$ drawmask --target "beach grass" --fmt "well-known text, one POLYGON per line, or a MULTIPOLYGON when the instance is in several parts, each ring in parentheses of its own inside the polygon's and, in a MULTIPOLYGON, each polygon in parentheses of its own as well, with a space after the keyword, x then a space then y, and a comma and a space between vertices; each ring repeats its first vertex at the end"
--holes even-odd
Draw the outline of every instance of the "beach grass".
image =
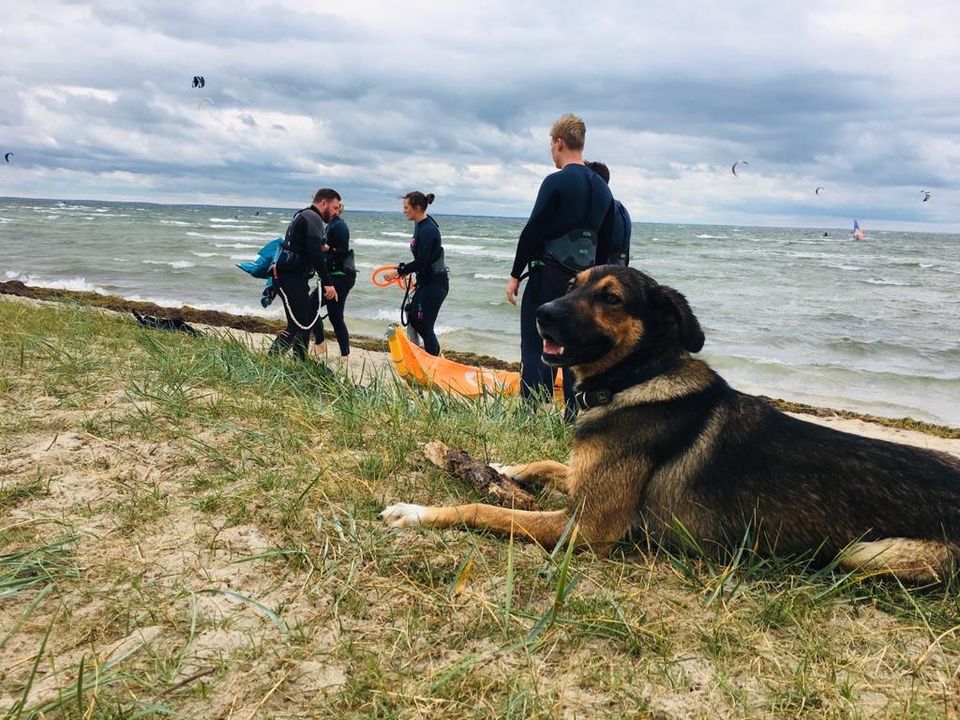
MULTIPOLYGON (((142 330, 135 322, 74 305, 31 305, 0 301, 0 577, 0 716, 83 718, 209 717, 702 718, 954 718, 960 710, 960 595, 957 581, 923 589, 814 565, 804 558, 759 558, 747 537, 723 560, 630 545, 603 559, 563 543, 552 552, 513 539, 455 531, 386 531, 376 514, 389 502, 454 503, 478 499, 425 461, 419 448, 434 438, 488 460, 565 459, 570 431, 554 410, 534 414, 510 398, 469 401, 412 389, 387 376, 362 387, 323 364, 264 356, 236 340, 142 330)), ((547 493, 543 507, 561 507, 563 498, 547 493)))

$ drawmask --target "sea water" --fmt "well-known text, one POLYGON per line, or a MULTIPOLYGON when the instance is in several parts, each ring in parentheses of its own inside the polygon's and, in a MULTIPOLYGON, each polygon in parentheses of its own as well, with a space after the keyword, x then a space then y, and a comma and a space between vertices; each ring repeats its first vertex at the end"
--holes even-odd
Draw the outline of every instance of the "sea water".
MULTIPOLYGON (((630 264, 685 294, 707 337, 701 355, 737 389, 818 405, 896 417, 903 416, 960 426, 960 241, 959 235, 869 231, 865 241, 855 242, 844 228, 771 228, 634 223, 630 264)), ((18 279, 30 285, 92 291, 170 306, 190 305, 197 308, 282 318, 279 301, 265 310, 258 303, 263 283, 236 269, 235 264, 252 258, 264 243, 283 234, 293 209, 11 199, 0 199, 1 279, 18 279)), ((436 325, 444 348, 519 359, 519 310, 505 301, 504 289, 524 219, 437 215, 450 274, 450 290, 436 325)), ((395 286, 378 289, 368 279, 375 266, 409 260, 412 226, 400 212, 347 212, 343 217, 349 225, 359 279, 346 302, 346 319, 352 334, 382 337, 387 324, 398 321, 402 294, 395 286)))

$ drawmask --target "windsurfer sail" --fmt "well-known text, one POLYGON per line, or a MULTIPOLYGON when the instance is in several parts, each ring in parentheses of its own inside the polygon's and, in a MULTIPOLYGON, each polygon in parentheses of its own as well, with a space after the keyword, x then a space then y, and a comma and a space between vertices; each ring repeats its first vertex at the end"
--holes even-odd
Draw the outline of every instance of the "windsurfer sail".
POLYGON ((859 241, 864 239, 864 235, 863 231, 860 226, 858 221, 855 218, 852 233, 854 239, 859 241))

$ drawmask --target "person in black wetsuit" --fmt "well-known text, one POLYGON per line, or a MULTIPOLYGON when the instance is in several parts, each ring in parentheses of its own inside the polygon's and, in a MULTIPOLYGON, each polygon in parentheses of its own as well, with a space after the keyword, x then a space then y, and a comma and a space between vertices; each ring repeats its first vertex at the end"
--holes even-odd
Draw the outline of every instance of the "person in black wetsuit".
MULTIPOLYGON (((585 166, 582 157, 586 129, 582 119, 568 113, 559 118, 551 129, 551 156, 558 171, 547 176, 542 183, 532 212, 519 238, 510 277, 506 287, 507 301, 516 306, 520 281, 528 269, 528 279, 521 303, 521 395, 526 398, 551 393, 556 370, 542 362, 543 344, 536 327, 536 311, 542 305, 563 295, 572 276, 580 269, 594 265, 597 258, 606 258, 609 253, 613 223, 613 199, 607 184, 594 172, 585 166)), ((574 380, 571 372, 564 371, 564 393, 569 416, 574 412, 574 380)))
MULTIPOLYGON (((311 307, 315 316, 320 304, 326 305, 328 317, 336 335, 341 357, 346 358, 350 354, 349 333, 344 320, 344 307, 348 294, 355 284, 356 272, 353 252, 349 246, 349 228, 342 218, 343 203, 338 201, 335 213, 325 228, 323 249, 332 283, 336 291, 336 299, 320 301, 318 289, 311 292, 311 307)), ((313 329, 315 343, 314 348, 314 356, 325 356, 325 342, 323 319, 319 317, 313 329)))
MULTIPOLYGON (((615 264, 629 267, 630 244, 632 232, 632 222, 628 211, 619 200, 613 199, 614 207, 613 225, 611 235, 610 247, 607 257, 599 258, 597 264, 615 264)), ((609 185, 610 179, 610 172, 607 165, 598 161, 589 161, 584 164, 596 173, 609 185)))
POLYGON ((387 271, 383 277, 387 281, 416 272, 416 286, 408 311, 408 321, 422 341, 425 351, 437 357, 440 353, 440 344, 433 329, 442 304, 449 291, 448 270, 445 263, 439 227, 435 220, 425 211, 436 197, 431 193, 425 195, 417 190, 403 195, 403 212, 407 218, 415 223, 413 236, 410 245, 414 258, 413 262, 399 264, 396 270, 387 271))
POLYGON ((273 269, 278 292, 282 300, 287 321, 287 327, 279 333, 268 352, 272 354, 281 354, 292 346, 296 355, 305 359, 311 331, 318 316, 317 308, 312 308, 308 281, 315 271, 319 275, 322 294, 328 300, 336 300, 337 294, 326 265, 322 249, 323 243, 324 223, 332 220, 341 198, 338 192, 329 188, 322 188, 316 192, 312 204, 306 208, 297 212, 286 230, 282 251, 273 269))

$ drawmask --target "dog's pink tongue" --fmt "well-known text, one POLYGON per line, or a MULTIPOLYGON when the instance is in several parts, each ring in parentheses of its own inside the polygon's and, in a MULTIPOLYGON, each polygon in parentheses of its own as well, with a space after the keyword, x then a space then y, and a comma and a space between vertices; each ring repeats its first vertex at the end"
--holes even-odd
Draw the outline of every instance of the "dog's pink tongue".
POLYGON ((547 354, 556 355, 562 355, 563 351, 563 347, 558 344, 552 340, 544 339, 543 344, 543 353, 547 354))

